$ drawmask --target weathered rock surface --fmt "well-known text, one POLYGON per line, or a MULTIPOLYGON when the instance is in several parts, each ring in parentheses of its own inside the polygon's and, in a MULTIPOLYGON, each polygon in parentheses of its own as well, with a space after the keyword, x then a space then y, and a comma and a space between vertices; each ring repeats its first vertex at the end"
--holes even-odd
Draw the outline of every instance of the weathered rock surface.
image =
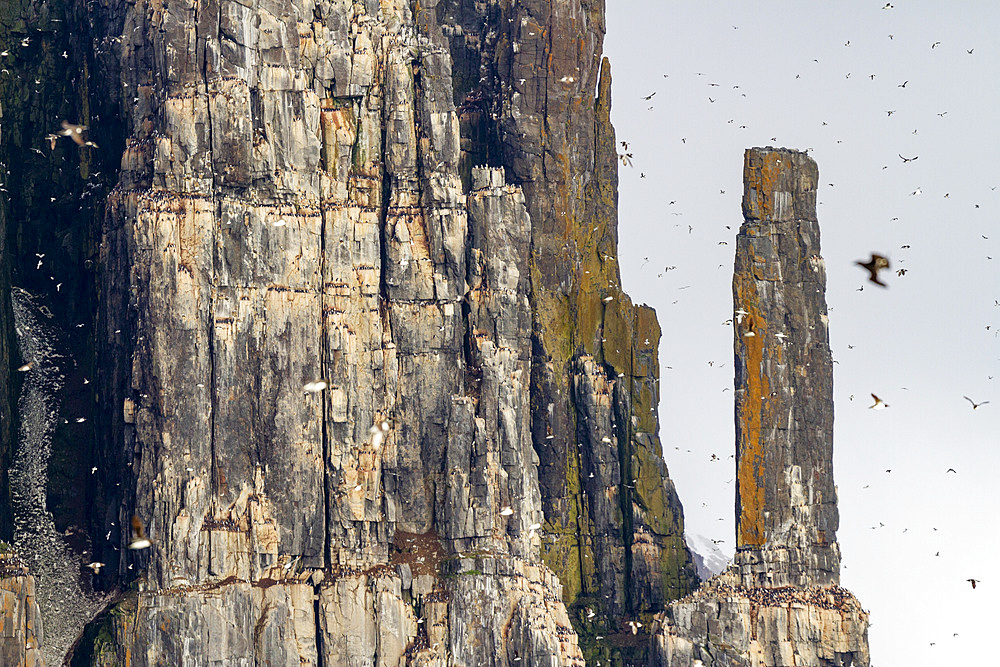
MULTIPOLYGON (((616 253, 617 154, 610 119, 610 66, 601 57, 604 21, 601 1, 319 0, 82 2, 25 0, 0 27, 0 37, 21 40, 13 78, 0 80, 6 130, 2 153, 20 187, 3 213, 10 238, 18 239, 13 276, 64 286, 65 328, 81 326, 76 353, 90 373, 76 409, 90 430, 67 437, 81 451, 62 458, 56 526, 87 523, 86 557, 106 564, 94 585, 116 593, 114 604, 87 629, 74 654, 75 664, 512 665, 650 664, 670 645, 648 637, 652 615, 693 590, 697 580, 683 537, 682 509, 663 463, 658 428, 660 327, 651 308, 633 305, 621 288, 616 253), (100 149, 60 142, 47 154, 35 147, 65 117, 89 124, 100 149), (129 550, 132 517, 143 525, 153 546, 129 550), (44 276, 26 271, 44 251, 59 258, 44 276), (102 194, 97 174, 116 188, 102 194)), ((801 471, 787 481, 788 494, 818 493, 814 502, 775 500, 800 528, 760 519, 758 496, 746 495, 746 562, 736 586, 748 587, 781 560, 767 536, 781 536, 790 581, 837 569, 833 483, 810 482, 826 454, 750 434, 742 448, 763 480, 787 460, 801 471)), ((5 622, 32 615, 27 578, 18 580, 5 622)), ((33 664, 32 642, 18 636, 5 664, 33 664)), ((789 385, 786 393, 823 390, 822 379, 789 385)), ((779 368, 783 357, 765 349, 759 356, 779 368)), ((771 297, 764 287, 746 309, 771 297)))
POLYGON ((706 583, 689 597, 670 605, 655 635, 659 664, 684 667, 702 665, 709 667, 777 666, 856 667, 869 665, 867 638, 868 615, 850 592, 837 586, 770 587, 746 587, 724 583, 728 581, 738 582, 738 577, 731 571, 706 583))
POLYGON ((734 342, 736 357, 737 549, 733 565, 686 598, 672 604, 660 619, 654 640, 658 664, 675 666, 868 666, 867 636, 868 615, 850 592, 839 587, 840 557, 835 535, 838 519, 832 464, 833 403, 832 362, 828 339, 824 263, 821 256, 816 208, 817 166, 805 153, 783 149, 759 148, 746 151, 744 169, 744 222, 737 237, 734 279, 734 342))
MULTIPOLYGON (((6 534, 12 529, 12 520, 9 500, 10 496, 9 477, 8 471, 13 457, 16 427, 14 421, 16 398, 16 384, 12 381, 17 357, 14 336, 10 281, 10 270, 4 231, 7 225, 0 224, 0 322, 4 326, 0 326, 0 378, 4 378, 0 385, 0 532, 6 534)), ((0 204, 0 223, 4 222, 4 208, 0 204)))
MULTIPOLYGON (((138 97, 119 184, 110 199, 101 257, 105 272, 101 343, 108 364, 101 382, 110 430, 105 484, 126 478, 106 557, 126 576, 130 567, 147 571, 129 628, 163 628, 162 613, 197 636, 231 626, 244 639, 228 645, 229 659, 295 654, 249 641, 274 596, 276 636, 300 638, 306 660, 390 664, 422 652, 457 664, 525 659, 570 665, 582 659, 563 599, 576 601, 582 582, 568 596, 538 556, 570 547, 593 595, 607 594, 604 621, 658 606, 688 585, 663 563, 687 562, 679 531, 679 506, 659 462, 651 469, 632 451, 657 452, 655 411, 657 327, 649 311, 633 311, 614 283, 615 366, 599 362, 569 338, 554 372, 561 375, 560 411, 574 405, 588 425, 538 434, 531 380, 537 358, 535 248, 556 243, 530 211, 546 209, 517 167, 487 168, 464 147, 448 43, 431 9, 400 3, 330 3, 309 6, 137 6, 126 15, 125 83, 138 97), (575 494, 543 497, 539 482, 540 454, 557 435, 575 494), (128 553, 122 530, 132 512, 143 519, 154 545, 148 553, 128 553), (337 636, 344 617, 375 638, 346 648, 337 636), (318 604, 285 582, 291 572, 312 583, 318 604), (434 552, 409 564, 405 539, 417 539, 434 552), (327 633, 300 636, 290 624, 296 618, 327 633), (329 387, 321 393, 303 393, 303 384, 323 377, 329 387), (580 480, 595 474, 592 507, 580 480), (574 506, 552 520, 545 504, 574 506), (633 560, 641 582, 631 593, 633 560), (385 421, 385 437, 370 430, 385 421)), ((579 53, 593 73, 573 88, 573 98, 595 134, 594 93, 599 55, 596 48, 579 53)), ((176 655, 164 636, 116 632, 150 663, 176 655)), ((507 73, 490 83, 492 102, 508 119, 529 111, 507 87, 507 73)), ((594 172, 593 144, 566 170, 594 172)), ((583 298, 601 323, 606 289, 583 298)), ((605 171, 614 173, 613 136, 605 140, 605 171)), ((511 22, 483 11, 481 30, 511 22)), ((565 290, 576 296, 574 258, 565 290)), ((521 53, 513 42, 487 55, 521 53)), ((558 140, 569 151, 580 143, 572 134, 558 140)), ((613 235, 614 219, 604 214, 600 224, 613 235)), ((522 150, 512 134, 498 143, 522 150)), ((608 78, 602 92, 606 134, 608 78)), ((539 99, 535 128, 546 119, 539 99)), ((578 122, 563 108, 560 123, 578 122)))
POLYGON ((35 582, 27 567, 9 552, 0 553, 0 665, 23 665, 27 667, 40 666, 44 664, 41 648, 43 640, 43 629, 42 618, 35 596, 35 582))
POLYGON ((822 585, 839 583, 839 551, 835 534, 839 521, 832 470, 833 378, 825 297, 825 265, 820 252, 820 235, 815 209, 818 168, 807 154, 784 150, 748 149, 744 167, 744 223, 738 235, 733 286, 735 315, 737 468, 737 559, 747 585, 822 585))

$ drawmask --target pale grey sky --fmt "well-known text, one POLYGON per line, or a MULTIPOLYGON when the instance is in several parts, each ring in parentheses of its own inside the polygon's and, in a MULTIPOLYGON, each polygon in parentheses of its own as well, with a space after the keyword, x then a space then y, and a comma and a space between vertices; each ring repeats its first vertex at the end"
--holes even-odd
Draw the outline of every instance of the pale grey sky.
POLYGON ((828 277, 827 294, 835 369, 835 472, 840 498, 843 581, 871 612, 872 665, 981 664, 996 657, 994 633, 1000 601, 1000 483, 1000 177, 998 115, 1000 104, 1000 3, 986 2, 882 2, 662 2, 610 0, 605 49, 613 68, 613 118, 619 140, 628 141, 634 166, 620 168, 620 250, 624 287, 634 300, 655 306, 664 333, 660 353, 662 374, 661 433, 668 465, 684 505, 688 531, 733 542, 733 349, 731 329, 721 323, 732 316, 731 285, 734 239, 741 222, 743 149, 771 145, 810 150, 820 169, 819 213, 828 277), (888 290, 871 286, 853 263, 874 251, 886 254, 906 275, 892 275, 888 290), (892 407, 882 411, 867 410, 874 392, 892 407), (962 395, 990 403, 975 411, 962 395), (974 591, 966 579, 982 579, 974 591))

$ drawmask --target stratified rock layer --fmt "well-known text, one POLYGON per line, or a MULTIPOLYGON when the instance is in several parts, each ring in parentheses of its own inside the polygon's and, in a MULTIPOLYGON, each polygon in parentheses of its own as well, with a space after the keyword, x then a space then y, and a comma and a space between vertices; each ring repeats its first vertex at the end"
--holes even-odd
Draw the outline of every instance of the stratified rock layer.
POLYGON ((820 250, 816 210, 817 164, 804 153, 782 149, 747 149, 744 167, 744 222, 738 234, 733 284, 736 369, 737 549, 733 565, 686 598, 671 604, 653 635, 658 664, 674 667, 868 666, 867 637, 868 615, 850 592, 839 587, 840 562, 835 533, 838 517, 832 467, 833 387, 825 298, 825 272, 820 250))
POLYGON ((101 400, 109 433, 99 469, 109 534, 103 556, 124 580, 141 570, 140 589, 107 618, 93 655, 104 665, 132 654, 144 665, 175 660, 328 664, 580 664, 583 659, 573 624, 596 636, 689 591, 694 579, 683 542, 680 505, 665 473, 656 432, 658 326, 650 308, 634 308, 618 285, 615 251, 615 152, 609 119, 610 73, 599 66, 604 7, 522 4, 460 10, 474 29, 464 34, 448 3, 322 2, 311 4, 137 4, 126 13, 122 76, 136 100, 118 187, 110 197, 102 247, 101 400), (154 546, 147 551, 126 550, 131 514, 143 521, 154 546), (454 79, 453 62, 465 72, 477 59, 481 77, 454 79), (304 385, 323 379, 325 390, 304 393, 304 385), (210 645, 225 628, 225 647, 210 645))
MULTIPOLYGON (((0 18, 0 37, 16 45, 1 87, 11 206, 0 209, 14 252, 14 275, 58 294, 87 385, 74 409, 84 416, 57 448, 63 470, 48 473, 57 525, 89 524, 81 558, 107 563, 95 585, 120 592, 113 606, 89 627, 75 654, 76 664, 466 665, 651 663, 666 652, 695 655, 695 643, 683 644, 707 601, 691 598, 669 610, 679 630, 646 637, 653 614, 692 590, 697 581, 684 540, 682 509, 665 469, 658 435, 659 327, 652 309, 634 305, 622 291, 616 255, 617 166, 608 63, 601 58, 604 2, 534 0, 470 3, 463 0, 151 1, 25 0, 0 18), (62 118, 86 123, 100 148, 44 139, 62 118), (128 549, 133 516, 152 538, 149 549, 128 549), (105 198, 101 182, 118 183, 105 198)), ((748 390, 765 399, 763 377, 775 377, 770 407, 741 404, 750 428, 741 431, 740 568, 717 593, 735 598, 729 632, 771 637, 788 628, 749 591, 759 584, 836 582, 836 513, 832 479, 823 480, 828 424, 809 416, 799 394, 826 391, 823 382, 783 375, 785 352, 769 343, 741 347, 748 390), (783 436, 763 429, 780 409, 792 412, 783 436), (739 624, 750 604, 766 625, 739 624), (814 434, 791 437, 804 423, 814 434)), ((4 586, 4 664, 35 664, 41 637, 30 577, 19 571, 4 586)), ((782 330, 763 305, 774 296, 770 276, 741 283, 748 326, 782 330)), ((757 156, 762 211, 785 211, 795 195, 768 197, 785 172, 757 156)), ((740 245, 749 267, 771 251, 783 276, 799 267, 794 248, 740 245)), ((11 324, 0 325, 0 372, 10 378, 11 324)), ((829 365, 829 351, 816 342, 815 358, 788 353, 798 366, 829 365)), ((792 310, 821 313, 802 279, 792 310)), ((833 619, 823 616, 800 634, 804 646, 833 619)), ((785 230, 782 215, 758 217, 760 230, 785 230)), ((808 179, 772 192, 810 192, 808 179)), ((790 602, 842 596, 833 588, 790 602)))
POLYGON ((863 667, 869 664, 867 640, 868 615, 850 592, 837 586, 784 587, 780 588, 746 587, 725 583, 738 580, 731 571, 713 579, 689 597, 671 604, 655 634, 659 664, 674 667, 770 667, 774 666, 839 667, 863 667))
POLYGON ((40 667, 44 664, 41 648, 43 637, 43 625, 41 615, 35 596, 35 584, 34 577, 28 574, 28 568, 8 551, 3 551, 0 555, 0 664, 13 666, 40 667))

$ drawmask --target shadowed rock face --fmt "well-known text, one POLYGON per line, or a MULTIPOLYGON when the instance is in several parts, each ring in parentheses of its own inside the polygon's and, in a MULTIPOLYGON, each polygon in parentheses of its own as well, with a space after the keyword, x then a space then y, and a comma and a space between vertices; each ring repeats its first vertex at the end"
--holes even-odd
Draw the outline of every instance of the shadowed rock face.
POLYGON ((825 297, 825 269, 820 250, 816 209, 817 165, 804 153, 783 149, 747 149, 744 164, 744 223, 737 237, 733 285, 734 319, 737 487, 736 510, 737 551, 732 566, 687 597, 672 604, 658 620, 654 641, 657 665, 739 667, 751 665, 868 666, 869 660, 867 638, 868 616, 852 593, 839 587, 840 559, 835 534, 838 518, 832 467, 833 385, 825 297))

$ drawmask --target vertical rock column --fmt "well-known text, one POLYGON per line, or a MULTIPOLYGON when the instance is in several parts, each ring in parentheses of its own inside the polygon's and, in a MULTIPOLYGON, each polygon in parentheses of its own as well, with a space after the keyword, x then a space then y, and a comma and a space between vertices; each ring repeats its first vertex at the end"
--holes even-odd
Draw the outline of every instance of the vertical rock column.
POLYGON ((820 585, 839 583, 839 551, 835 535, 839 520, 832 471, 832 368, 825 297, 825 268, 820 253, 819 229, 816 213, 817 164, 804 153, 781 149, 747 149, 744 167, 744 223, 737 238, 734 276, 735 406, 737 461, 737 562, 747 586, 820 585))
POLYGON ((838 517, 832 470, 832 364, 828 341, 824 265, 819 253, 819 231, 815 208, 818 169, 805 153, 781 149, 749 149, 745 156, 744 223, 738 234, 733 285, 736 366, 737 550, 734 562, 726 571, 702 584, 694 593, 670 605, 653 626, 653 664, 674 667, 736 667, 868 665, 867 614, 853 594, 839 586, 839 549, 835 539, 838 517))

